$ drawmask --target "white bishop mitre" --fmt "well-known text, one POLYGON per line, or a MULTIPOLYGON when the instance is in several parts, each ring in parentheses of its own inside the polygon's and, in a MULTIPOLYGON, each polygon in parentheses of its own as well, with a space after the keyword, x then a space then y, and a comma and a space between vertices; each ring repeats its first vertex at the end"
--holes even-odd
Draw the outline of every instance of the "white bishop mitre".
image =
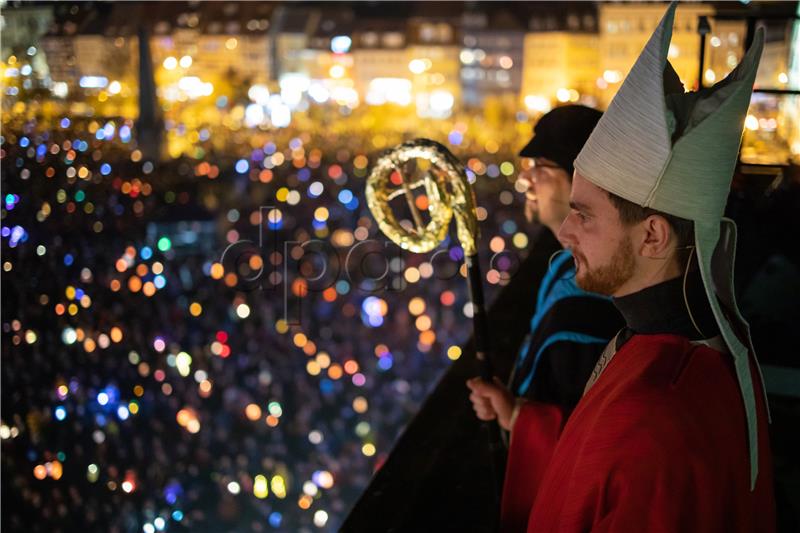
POLYGON ((758 470, 758 422, 748 352, 755 358, 748 327, 736 305, 733 289, 733 269, 736 238, 736 227, 733 221, 723 217, 732 178, 737 161, 743 126, 764 41, 763 29, 758 30, 752 45, 739 65, 723 80, 712 87, 686 93, 667 57, 677 2, 672 2, 666 13, 575 161, 574 167, 589 181, 601 188, 636 204, 694 221, 696 251, 706 293, 723 338, 733 358, 747 418, 751 473, 751 489, 755 486, 758 470))

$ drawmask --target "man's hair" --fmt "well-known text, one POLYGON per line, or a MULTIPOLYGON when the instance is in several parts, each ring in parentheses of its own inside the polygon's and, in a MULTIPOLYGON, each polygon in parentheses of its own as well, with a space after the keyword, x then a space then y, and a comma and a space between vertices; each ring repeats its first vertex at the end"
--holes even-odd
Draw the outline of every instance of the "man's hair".
POLYGON ((644 207, 609 192, 608 194, 612 204, 616 207, 622 223, 627 226, 641 222, 651 215, 657 215, 663 217, 668 223, 676 239, 676 257, 679 262, 679 266, 683 269, 691 254, 691 247, 695 246, 694 231, 694 222, 690 220, 671 215, 648 207, 644 207))

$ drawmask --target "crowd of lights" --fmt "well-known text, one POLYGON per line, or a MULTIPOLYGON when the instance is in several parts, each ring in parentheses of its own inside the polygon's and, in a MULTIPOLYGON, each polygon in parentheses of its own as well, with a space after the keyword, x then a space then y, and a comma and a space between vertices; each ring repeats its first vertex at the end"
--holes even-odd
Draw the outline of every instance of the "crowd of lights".
MULTIPOLYGON (((355 281, 343 276, 316 293, 301 279, 285 279, 284 262, 302 258, 302 249, 274 250, 229 270, 215 256, 202 258, 198 273, 188 272, 176 248, 177 236, 168 233, 120 235, 119 227, 148 221, 154 204, 168 207, 193 202, 217 205, 160 182, 164 176, 133 141, 136 131, 132 120, 61 117, 48 129, 18 133, 9 127, 0 142, 0 160, 19 177, 4 193, 3 248, 33 250, 32 257, 69 274, 58 278, 58 290, 38 295, 38 304, 58 323, 57 338, 69 357, 90 357, 92 361, 124 359, 132 371, 133 381, 107 375, 98 383, 60 375, 53 385, 46 416, 37 425, 88 423, 88 436, 95 447, 108 446, 155 416, 152 405, 169 406, 170 424, 187 439, 198 439, 217 431, 205 403, 225 398, 231 387, 224 378, 225 369, 235 368, 244 352, 243 329, 263 316, 262 304, 253 294, 235 290, 242 277, 264 270, 264 285, 278 287, 287 282, 291 296, 338 308, 341 318, 384 339, 372 342, 365 353, 346 352, 328 338, 320 338, 307 325, 276 318, 271 330, 284 339, 291 352, 281 357, 301 358, 305 379, 326 399, 341 391, 342 406, 354 420, 348 432, 361 459, 374 467, 384 459, 390 442, 381 436, 380 402, 373 394, 385 379, 401 398, 410 394, 410 382, 393 375, 411 350, 447 364, 461 357, 460 338, 436 324, 442 310, 468 317, 461 249, 449 243, 448 255, 460 274, 447 289, 431 294, 424 289, 436 279, 431 258, 399 257, 389 260, 390 271, 413 293, 392 296, 363 294, 355 281), (39 227, 72 227, 77 221, 99 238, 113 237, 103 247, 107 264, 45 236, 39 227), (137 307, 170 309, 169 321, 152 329, 130 321, 137 307), (396 317, 405 314, 414 335, 410 342, 386 334, 396 317), (204 332, 203 339, 189 343, 177 333, 184 324, 204 332), (35 181, 44 184, 51 193, 33 198, 27 186, 35 181), (114 311, 115 301, 130 307, 127 314, 114 311)), ((271 208, 232 202, 214 207, 224 242, 232 243, 261 228, 325 240, 341 250, 376 236, 363 200, 363 185, 377 148, 385 147, 389 139, 377 133, 360 144, 370 148, 329 147, 310 134, 285 131, 238 151, 230 161, 203 155, 188 162, 189 177, 220 192, 241 179, 250 190, 271 190, 271 208), (309 215, 298 221, 297 209, 309 215)), ((325 529, 341 520, 341 508, 333 512, 329 502, 339 481, 338 466, 325 460, 303 474, 272 464, 213 477, 229 496, 267 502, 273 506, 264 519, 273 528, 293 527, 299 512, 307 512, 312 525, 325 529)), ((131 495, 156 491, 163 508, 146 514, 139 527, 146 532, 164 531, 193 519, 186 500, 187 480, 167 479, 156 488, 143 470, 105 463, 96 455, 90 463, 79 465, 82 477, 114 494, 131 495)), ((512 207, 517 161, 493 138, 479 144, 481 155, 466 159, 471 180, 493 185, 492 205, 512 207)), ((297 409, 282 393, 255 393, 236 407, 241 422, 279 434, 296 425, 297 409)), ((75 466, 73 457, 37 451, 30 460, 34 480, 63 482, 75 466)), ((525 232, 513 222, 493 229, 486 238, 486 253, 526 247, 525 232)), ((40 324, 20 318, 5 324, 12 347, 34 346, 49 334, 40 324)), ((477 149, 468 123, 454 120, 441 133, 454 150, 477 149)), ((304 82, 288 79, 280 96, 265 87, 249 90, 248 98, 268 111, 304 82)), ((304 439, 321 453, 338 437, 327 424, 314 423, 304 430, 304 439)), ((3 421, 0 432, 3 441, 19 439, 22 426, 32 431, 31 421, 3 421)), ((2 266, 6 274, 27 266, 20 255, 7 255, 2 266)), ((197 147, 223 133, 208 126, 195 131, 197 147)), ((276 373, 261 370, 257 381, 265 392, 271 389, 276 373)), ((402 105, 407 96, 375 87, 388 100, 402 105)), ((487 282, 502 286, 507 280, 489 268, 487 282)), ((190 68, 191 62, 175 56, 174 70, 190 68)), ((479 208, 480 221, 490 224, 488 204, 479 208)), ((122 90, 117 80, 107 80, 106 90, 122 90)), ((428 208, 424 195, 416 200, 420 209, 428 208)), ((303 90, 321 94, 312 84, 303 90)))

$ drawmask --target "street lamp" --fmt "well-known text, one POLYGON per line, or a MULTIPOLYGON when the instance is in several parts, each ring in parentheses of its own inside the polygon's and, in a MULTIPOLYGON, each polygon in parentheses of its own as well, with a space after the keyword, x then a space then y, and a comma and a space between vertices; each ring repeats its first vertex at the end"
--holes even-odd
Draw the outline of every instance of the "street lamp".
POLYGON ((710 31, 710 27, 708 17, 704 15, 698 17, 698 28, 697 30, 700 36, 699 68, 698 73, 698 90, 703 88, 704 65, 705 57, 705 48, 706 36, 710 31))

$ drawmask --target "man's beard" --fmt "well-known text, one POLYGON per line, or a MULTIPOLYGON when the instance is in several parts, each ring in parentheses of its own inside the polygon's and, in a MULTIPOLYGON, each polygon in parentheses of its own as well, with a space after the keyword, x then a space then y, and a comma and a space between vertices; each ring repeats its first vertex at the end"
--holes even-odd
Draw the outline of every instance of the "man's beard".
POLYGON ((578 255, 580 263, 579 270, 576 275, 576 282, 579 287, 586 291, 609 296, 613 295, 620 287, 632 277, 635 267, 632 239, 627 235, 619 244, 608 264, 593 269, 589 268, 584 257, 578 255))

